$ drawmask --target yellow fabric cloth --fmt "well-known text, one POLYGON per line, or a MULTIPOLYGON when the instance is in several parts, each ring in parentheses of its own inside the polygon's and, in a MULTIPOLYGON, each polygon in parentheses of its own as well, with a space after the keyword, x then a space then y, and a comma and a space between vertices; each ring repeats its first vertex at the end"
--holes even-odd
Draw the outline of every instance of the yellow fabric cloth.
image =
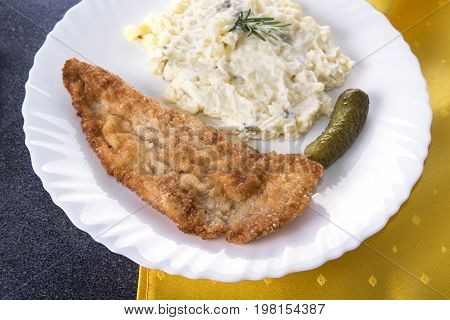
POLYGON ((141 268, 139 282, 138 299, 441 299, 450 297, 450 91, 450 1, 422 0, 371 0, 377 9, 385 13, 396 28, 401 31, 420 61, 423 72, 428 84, 433 112, 432 141, 422 177, 413 190, 409 199, 383 230, 370 238, 355 250, 314 270, 291 274, 279 279, 267 279, 260 281, 244 281, 236 283, 222 283, 209 280, 190 280, 180 276, 172 276, 160 271, 141 268))

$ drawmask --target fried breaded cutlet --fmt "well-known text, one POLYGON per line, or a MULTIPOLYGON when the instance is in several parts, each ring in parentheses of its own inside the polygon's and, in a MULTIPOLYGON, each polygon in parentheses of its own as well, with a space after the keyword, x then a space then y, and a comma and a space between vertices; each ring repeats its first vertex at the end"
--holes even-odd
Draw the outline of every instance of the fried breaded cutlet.
POLYGON ((225 139, 223 134, 207 126, 198 119, 182 111, 168 107, 128 86, 123 80, 101 68, 71 58, 66 62, 63 71, 64 84, 71 95, 74 107, 81 118, 81 125, 89 143, 100 159, 108 173, 135 192, 145 201, 175 222, 181 231, 208 239, 217 238, 225 233, 227 241, 234 243, 244 243, 268 235, 301 214, 311 199, 312 192, 323 172, 322 166, 300 154, 262 154, 240 142, 232 142, 225 139))

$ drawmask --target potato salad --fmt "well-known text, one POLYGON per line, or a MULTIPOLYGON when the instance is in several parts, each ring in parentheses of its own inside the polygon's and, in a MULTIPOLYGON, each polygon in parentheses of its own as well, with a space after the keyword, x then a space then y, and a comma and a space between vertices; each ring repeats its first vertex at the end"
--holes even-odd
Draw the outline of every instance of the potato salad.
POLYGON ((303 17, 300 4, 290 0, 178 0, 165 12, 151 12, 141 24, 126 26, 125 35, 129 40, 141 44, 149 53, 152 73, 163 77, 168 82, 163 99, 192 114, 200 113, 220 120, 219 129, 229 133, 239 134, 244 138, 256 138, 269 139, 283 135, 289 138, 295 138, 307 132, 319 116, 332 114, 333 104, 326 91, 342 84, 354 64, 341 50, 330 41, 330 27, 317 24, 311 16, 303 17))

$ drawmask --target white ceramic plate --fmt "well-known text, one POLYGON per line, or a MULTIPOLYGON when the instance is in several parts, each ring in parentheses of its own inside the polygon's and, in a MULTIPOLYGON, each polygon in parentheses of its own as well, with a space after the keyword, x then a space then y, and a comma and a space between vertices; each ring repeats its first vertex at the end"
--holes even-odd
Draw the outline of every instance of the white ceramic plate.
MULTIPOLYGON (((399 33, 393 28, 385 17, 366 2, 359 0, 302 0, 305 15, 312 15, 319 23, 331 25, 334 40, 353 60, 360 61, 342 87, 332 94, 335 99, 344 88, 357 87, 369 93, 371 104, 367 123, 358 140, 346 154, 325 172, 310 206, 303 215, 271 236, 243 246, 229 244, 223 239, 204 241, 194 236, 183 234, 166 218, 147 206, 132 192, 108 176, 82 134, 79 122, 61 80, 61 69, 65 60, 74 56, 101 66, 120 76, 146 94, 161 98, 163 82, 151 76, 148 67, 146 54, 122 38, 122 29, 126 24, 140 22, 150 10, 166 10, 167 2, 162 0, 86 0, 73 7, 54 28, 37 54, 27 83, 23 112, 25 122, 26 144, 30 150, 33 167, 56 204, 64 210, 74 224, 113 251, 128 257, 141 265, 192 278, 207 278, 222 281, 232 281, 282 276, 292 272, 312 269, 357 247, 361 242, 381 229, 407 198, 413 186, 421 174, 430 139, 431 110, 425 82, 421 74, 419 63, 399 33)), ((306 144, 316 137, 327 124, 327 119, 322 119, 305 138, 294 142, 259 143, 257 147, 264 151, 271 149, 281 152, 301 152, 306 144)))

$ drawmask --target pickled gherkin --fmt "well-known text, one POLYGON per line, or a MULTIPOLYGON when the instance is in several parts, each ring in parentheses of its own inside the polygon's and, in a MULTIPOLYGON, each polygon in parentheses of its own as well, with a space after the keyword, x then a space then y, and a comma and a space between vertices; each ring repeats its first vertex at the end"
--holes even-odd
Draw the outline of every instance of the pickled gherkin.
POLYGON ((329 123, 326 129, 317 139, 307 146, 304 153, 312 160, 321 163, 324 167, 328 167, 346 152, 354 142, 360 133, 366 121, 369 107, 369 98, 367 94, 361 90, 357 89, 348 89, 339 96, 329 123))

